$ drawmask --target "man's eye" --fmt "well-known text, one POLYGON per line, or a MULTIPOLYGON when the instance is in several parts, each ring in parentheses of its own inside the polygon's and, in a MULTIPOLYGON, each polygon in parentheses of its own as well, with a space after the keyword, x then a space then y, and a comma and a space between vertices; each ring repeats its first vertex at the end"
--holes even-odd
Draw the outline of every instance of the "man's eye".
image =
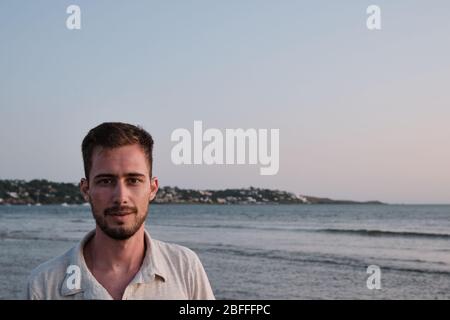
POLYGON ((111 184, 112 182, 112 180, 110 179, 101 179, 103 180, 99 180, 99 184, 108 185, 106 184, 111 184))
POLYGON ((130 180, 129 178, 129 182, 132 184, 136 184, 140 183, 140 179, 135 178, 131 178, 130 180))

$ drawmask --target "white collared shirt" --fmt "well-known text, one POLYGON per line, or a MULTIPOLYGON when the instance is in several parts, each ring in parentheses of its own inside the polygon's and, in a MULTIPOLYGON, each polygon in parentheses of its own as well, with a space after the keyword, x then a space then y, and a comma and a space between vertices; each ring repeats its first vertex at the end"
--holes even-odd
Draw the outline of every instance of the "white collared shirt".
MULTIPOLYGON (((126 300, 145 299, 215 299, 205 271, 196 253, 185 247, 152 239, 147 231, 145 231, 145 238, 147 249, 140 269, 133 279, 125 289, 122 299, 126 300)), ((42 264, 32 271, 28 280, 27 291, 27 299, 37 300, 42 299, 48 300, 59 299, 113 299, 107 291, 96 279, 87 267, 83 254, 83 249, 88 240, 95 234, 95 229, 86 235, 77 245, 62 255, 42 264)))

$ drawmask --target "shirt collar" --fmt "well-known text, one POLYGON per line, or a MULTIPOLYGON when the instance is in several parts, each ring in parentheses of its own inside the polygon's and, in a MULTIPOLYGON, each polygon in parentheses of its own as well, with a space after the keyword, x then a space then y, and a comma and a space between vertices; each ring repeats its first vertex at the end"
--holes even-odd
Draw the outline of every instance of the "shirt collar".
POLYGON ((140 269, 131 283, 148 283, 154 280, 156 276, 160 277, 165 283, 167 274, 166 273, 165 261, 163 256, 158 245, 155 240, 153 240, 148 232, 144 229, 144 237, 146 245, 146 252, 140 269))
MULTIPOLYGON (((84 292, 84 298, 89 299, 97 299, 110 297, 105 288, 97 281, 88 268, 85 261, 83 253, 83 249, 85 245, 95 234, 95 230, 92 230, 69 252, 69 264, 61 288, 61 294, 64 296, 72 295, 80 292, 84 292), (77 284, 77 272, 79 272, 80 279, 77 284), (69 270, 68 268, 74 266, 69 270)), ((156 241, 152 239, 147 230, 144 230, 144 239, 146 246, 146 252, 141 267, 129 285, 141 283, 149 283, 155 280, 156 275, 165 282, 167 278, 164 256, 162 254, 156 241)))

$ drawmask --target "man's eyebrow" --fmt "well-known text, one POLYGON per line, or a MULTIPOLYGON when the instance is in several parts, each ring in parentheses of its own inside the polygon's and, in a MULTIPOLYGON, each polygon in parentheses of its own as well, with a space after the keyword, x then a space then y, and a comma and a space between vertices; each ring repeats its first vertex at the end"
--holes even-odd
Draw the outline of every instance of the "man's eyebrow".
MULTIPOLYGON (((105 178, 117 178, 117 175, 111 174, 99 174, 95 176, 94 179, 105 178)), ((145 177, 145 174, 140 173, 136 172, 133 172, 125 174, 126 177, 145 177)))
POLYGON ((145 174, 140 173, 136 172, 131 172, 133 173, 129 173, 125 174, 125 176, 130 177, 145 177, 145 174))
POLYGON ((117 175, 109 174, 99 174, 95 176, 94 179, 103 178, 115 178, 116 176, 117 175))

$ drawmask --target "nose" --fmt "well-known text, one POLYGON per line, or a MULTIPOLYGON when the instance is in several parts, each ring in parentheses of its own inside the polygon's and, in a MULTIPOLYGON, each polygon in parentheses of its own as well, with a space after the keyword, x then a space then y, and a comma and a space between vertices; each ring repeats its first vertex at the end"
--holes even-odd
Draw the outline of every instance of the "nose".
POLYGON ((114 189, 113 196, 113 201, 115 205, 124 205, 128 204, 129 200, 128 197, 128 189, 126 185, 123 181, 119 180, 116 184, 114 189))

